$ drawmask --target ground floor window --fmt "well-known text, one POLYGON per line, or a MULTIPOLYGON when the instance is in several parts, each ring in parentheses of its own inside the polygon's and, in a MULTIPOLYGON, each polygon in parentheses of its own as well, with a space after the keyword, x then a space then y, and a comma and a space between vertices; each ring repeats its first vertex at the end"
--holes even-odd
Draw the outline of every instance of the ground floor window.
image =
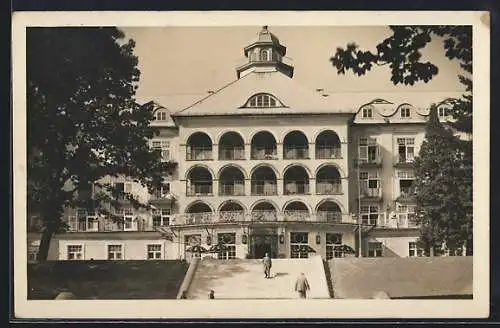
POLYGON ((380 242, 369 242, 368 245, 368 257, 382 257, 382 243, 380 242))
POLYGON ((342 244, 342 234, 336 233, 327 233, 326 236, 326 259, 329 260, 333 258, 338 258, 343 257, 343 256, 342 252, 337 248, 342 244))
POLYGON ((67 248, 67 259, 70 260, 81 260, 84 258, 83 255, 83 246, 81 245, 68 245, 67 248))
POLYGON ((201 245, 201 234, 194 234, 190 235, 185 235, 184 238, 184 244, 185 258, 187 258, 189 253, 192 257, 201 257, 201 253, 197 253, 187 252, 187 251, 190 247, 198 245, 201 245))
POLYGON ((225 248, 225 250, 218 253, 218 259, 225 259, 223 260, 231 259, 235 259, 236 257, 236 233, 218 233, 218 243, 220 244, 224 244, 225 248))
POLYGON ((162 257, 162 245, 160 244, 151 244, 147 245, 147 259, 150 260, 161 259, 162 257))
POLYGON ((107 246, 108 260, 122 260, 123 258, 123 249, 122 245, 109 245, 107 246))
POLYGON ((153 212, 153 227, 169 226, 170 222, 170 209, 162 208, 164 209, 155 209, 153 212))
POLYGON ((423 249, 418 247, 417 243, 415 242, 409 242, 409 256, 412 257, 419 257, 423 256, 423 249))
POLYGON ((307 232, 291 232, 290 235, 290 257, 293 258, 308 258, 309 251, 308 234, 307 232))

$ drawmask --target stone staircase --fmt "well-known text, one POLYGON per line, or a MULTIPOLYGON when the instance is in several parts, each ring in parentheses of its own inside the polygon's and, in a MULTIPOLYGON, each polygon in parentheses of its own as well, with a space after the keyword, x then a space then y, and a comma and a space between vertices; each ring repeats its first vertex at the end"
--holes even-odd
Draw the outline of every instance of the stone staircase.
POLYGON ((321 256, 317 256, 307 259, 273 259, 271 273, 272 279, 264 279, 263 265, 260 260, 222 260, 204 259, 199 262, 188 286, 187 299, 207 299, 210 290, 214 290, 216 299, 292 299, 297 297, 294 287, 296 278, 303 272, 308 279, 311 289, 308 294, 308 298, 331 298, 321 256))

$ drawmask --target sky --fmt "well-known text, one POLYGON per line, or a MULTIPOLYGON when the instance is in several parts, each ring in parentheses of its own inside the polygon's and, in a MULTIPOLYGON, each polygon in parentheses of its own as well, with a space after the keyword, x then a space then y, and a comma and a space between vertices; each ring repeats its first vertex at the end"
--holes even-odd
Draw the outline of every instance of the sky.
MULTIPOLYGON (((126 37, 135 40, 136 46, 134 53, 138 56, 141 75, 136 97, 140 101, 156 100, 165 106, 175 110, 180 109, 205 96, 209 90, 216 90, 236 79, 236 67, 248 62, 242 51, 257 35, 262 26, 233 27, 120 27, 126 37)), ((327 93, 344 92, 381 92, 416 91, 451 92, 462 91, 463 87, 458 81, 457 75, 461 73, 458 62, 447 59, 444 55, 443 42, 439 39, 434 39, 422 52, 423 60, 429 60, 439 68, 439 74, 428 83, 421 82, 411 87, 405 86, 394 86, 390 80, 390 69, 384 66, 376 67, 366 75, 359 77, 349 72, 345 75, 338 75, 328 58, 334 54, 337 47, 345 47, 346 43, 354 42, 365 50, 375 50, 376 44, 391 34, 390 28, 383 26, 298 26, 294 27, 280 26, 269 26, 269 30, 279 38, 281 44, 287 47, 287 59, 294 67, 294 81, 312 90, 322 87, 327 93)))

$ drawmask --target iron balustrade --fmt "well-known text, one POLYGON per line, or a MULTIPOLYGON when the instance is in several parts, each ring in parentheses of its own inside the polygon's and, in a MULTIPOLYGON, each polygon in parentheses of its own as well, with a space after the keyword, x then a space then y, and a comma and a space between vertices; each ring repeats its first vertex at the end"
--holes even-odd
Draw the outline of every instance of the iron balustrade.
POLYGON ((274 160, 278 159, 277 151, 276 147, 271 147, 273 148, 267 147, 252 147, 251 152, 251 159, 254 160, 274 160))
POLYGON ((273 195, 277 195, 277 182, 272 180, 252 180, 251 183, 251 194, 254 195, 261 195, 259 196, 267 195, 265 196, 273 195))
POLYGON ((340 180, 316 180, 316 194, 325 195, 339 194, 342 193, 342 186, 340 180))
POLYGON ((381 189, 382 188, 372 188, 362 187, 361 190, 361 196, 364 197, 381 197, 382 194, 381 189))
POLYGON ((219 195, 226 196, 241 196, 245 195, 244 181, 234 181, 230 182, 220 182, 219 187, 219 195))
POLYGON ((284 221, 311 221, 314 219, 313 218, 309 212, 310 211, 304 210, 285 210, 283 214, 284 221))
POLYGON ((399 154, 395 156, 395 163, 398 164, 413 164, 414 162, 414 155, 407 155, 399 154))
POLYGON ((316 159, 340 159, 341 157, 341 148, 324 146, 316 146, 316 159))
POLYGON ((212 147, 207 147, 200 146, 196 147, 192 147, 187 151, 186 156, 186 160, 195 161, 208 160, 212 160, 212 147))
POLYGON ((276 211, 270 210, 255 210, 250 213, 251 221, 256 221, 273 222, 278 220, 278 214, 276 211))
POLYGON ((245 158, 245 151, 244 147, 219 147, 219 160, 244 160, 245 158))
POLYGON ((186 194, 189 196, 208 195, 212 195, 213 191, 212 182, 210 181, 193 181, 192 184, 187 186, 186 194))
POLYGON ((305 194, 309 193, 309 182, 307 181, 285 181, 284 189, 284 193, 285 195, 298 194, 305 194))
POLYGON ((337 211, 318 211, 316 214, 316 221, 321 222, 337 223, 341 223, 342 221, 342 213, 337 211))
POLYGON ((284 159, 308 159, 309 157, 309 150, 308 146, 284 146, 284 159))

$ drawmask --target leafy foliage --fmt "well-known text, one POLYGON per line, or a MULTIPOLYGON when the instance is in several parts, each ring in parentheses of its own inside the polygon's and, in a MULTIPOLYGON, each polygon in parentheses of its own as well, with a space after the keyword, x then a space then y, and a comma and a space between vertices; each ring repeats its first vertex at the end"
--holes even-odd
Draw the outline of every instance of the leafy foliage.
POLYGON ((466 153, 461 148, 460 140, 454 136, 452 131, 444 127, 439 121, 436 107, 432 106, 426 129, 426 138, 421 146, 419 154, 415 161, 415 173, 416 177, 415 184, 417 205, 418 221, 421 231, 420 244, 427 250, 444 242, 449 249, 460 249, 470 238, 472 231, 472 220, 469 215, 471 207, 472 177, 469 173, 471 169, 465 164, 469 162, 464 157, 466 153))
POLYGON ((429 61, 422 61, 422 55, 421 50, 431 42, 433 37, 441 38, 446 57, 452 60, 458 60, 465 74, 457 76, 459 80, 465 87, 465 92, 462 98, 455 99, 452 113, 455 120, 455 128, 468 133, 472 132, 472 82, 470 78, 472 71, 472 26, 390 26, 393 34, 378 44, 375 52, 360 50, 358 45, 350 43, 344 48, 337 48, 335 55, 329 59, 339 74, 344 74, 350 70, 359 76, 364 75, 375 66, 388 66, 391 71, 391 81, 395 84, 413 85, 419 81, 428 82, 439 73, 439 68, 429 61))
MULTIPOLYGON (((124 41, 124 34, 116 28, 28 28, 27 33, 27 131, 28 171, 28 212, 39 213, 45 227, 40 248, 40 258, 45 259, 51 235, 66 228, 61 218, 65 206, 75 207, 89 205, 80 197, 76 197, 80 191, 88 190, 91 183, 107 176, 115 177, 122 176, 131 177, 151 190, 161 185, 163 172, 169 167, 160 161, 159 151, 151 151, 148 140, 157 133, 150 125, 154 109, 150 106, 140 106, 133 100, 141 72, 137 69, 138 59, 132 54, 135 44, 133 40, 124 41)), ((109 200, 120 192, 109 183, 98 183, 101 193, 93 202, 94 206, 109 200)), ((125 195, 136 206, 145 206, 131 195, 125 195)))

